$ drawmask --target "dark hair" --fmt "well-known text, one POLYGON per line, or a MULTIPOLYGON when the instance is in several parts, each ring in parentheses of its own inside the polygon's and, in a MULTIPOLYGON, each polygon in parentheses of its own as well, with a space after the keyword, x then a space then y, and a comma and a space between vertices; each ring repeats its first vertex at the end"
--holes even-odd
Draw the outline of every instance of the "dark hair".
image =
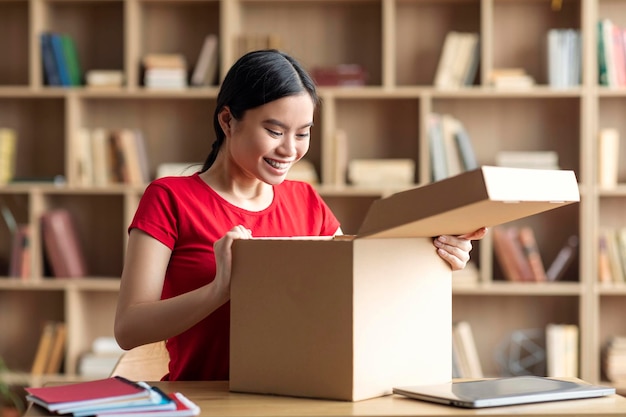
POLYGON ((293 57, 277 50, 271 49, 250 52, 239 58, 226 74, 217 97, 217 102, 213 119, 216 139, 208 156, 202 168, 201 172, 208 170, 213 164, 224 141, 225 135, 218 121, 219 114, 224 107, 228 106, 233 117, 238 120, 242 118, 247 110, 254 108, 281 98, 307 92, 311 97, 316 106, 320 101, 316 91, 315 83, 303 67, 293 57))

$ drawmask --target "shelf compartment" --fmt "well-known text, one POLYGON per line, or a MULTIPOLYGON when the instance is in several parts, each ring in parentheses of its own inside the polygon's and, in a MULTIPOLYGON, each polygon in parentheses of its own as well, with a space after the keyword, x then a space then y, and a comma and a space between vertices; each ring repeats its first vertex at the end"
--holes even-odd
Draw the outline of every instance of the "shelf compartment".
MULTIPOLYGON (((306 69, 311 70, 316 66, 324 67, 342 64, 360 64, 368 74, 366 85, 382 85, 382 6, 380 0, 322 1, 245 1, 240 2, 240 19, 238 23, 243 35, 260 35, 275 34, 279 36, 283 45, 282 49, 291 54, 301 62, 306 69)), ((237 42, 233 38, 227 42, 237 42)))
POLYGON ((493 37, 493 68, 524 68, 528 74, 534 78, 537 84, 547 84, 548 80, 547 73, 547 34, 550 29, 582 29, 581 16, 582 0, 563 0, 560 10, 551 10, 551 1, 547 0, 533 1, 522 1, 494 0, 493 13, 493 33, 498 35, 493 37))
POLYGON ((202 165, 209 153, 215 138, 213 127, 213 114, 215 107, 215 99, 200 97, 189 98, 179 95, 160 98, 157 96, 143 95, 140 97, 124 99, 124 98, 89 97, 81 100, 81 115, 80 126, 91 129, 98 128, 114 129, 133 128, 140 129, 146 142, 151 178, 155 177, 158 166, 163 163, 185 163, 202 165))
POLYGON ((124 201, 123 196, 102 194, 92 195, 76 195, 70 192, 60 191, 56 193, 45 193, 44 198, 45 209, 65 208, 69 210, 75 221, 79 240, 85 256, 89 277, 117 278, 121 276, 126 228, 124 216, 124 201))
MULTIPOLYGON (((410 98, 341 98, 336 100, 336 129, 346 132, 347 164, 353 159, 386 158, 394 159, 401 158, 407 158, 415 161, 415 174, 414 183, 419 183, 418 175, 420 171, 419 163, 420 159, 419 142, 420 129, 419 114, 419 100, 410 98)), ((338 173, 340 182, 347 182, 347 173, 338 173)))
POLYGON ((580 159, 581 122, 571 122, 581 120, 581 101, 580 97, 500 97, 478 96, 462 98, 442 97, 433 98, 433 111, 437 113, 448 113, 460 120, 464 125, 472 141, 479 165, 495 165, 496 155, 499 151, 557 151, 560 169, 574 170, 580 183, 581 164, 580 159))
MULTIPOLYGON (((599 106, 598 117, 598 129, 609 128, 614 128, 618 130, 621 139, 623 144, 623 138, 626 137, 626 120, 623 115, 626 111, 626 96, 613 96, 609 97, 600 97, 598 105, 599 106)), ((626 183, 626 164, 622 163, 626 160, 626 146, 619 146, 618 182, 623 184, 626 183)), ((593 142, 596 143, 599 132, 593 132, 596 136, 593 142)))
MULTIPOLYGON (((521 330, 537 332, 541 334, 549 323, 563 323, 578 324, 579 316, 579 296, 558 296, 548 295, 544 296, 512 294, 508 295, 500 295, 496 296, 484 295, 453 295, 453 321, 462 320, 469 322, 472 327, 482 366, 485 376, 492 377, 503 376, 502 369, 497 358, 497 353, 507 344, 510 339, 512 332, 521 330), (500 318, 507 317, 506 323, 500 318)), ((536 339, 541 343, 541 338, 536 339)))
MULTIPOLYGON (((30 200, 28 193, 14 193, 10 190, 4 189, 0 191, 0 208, 8 210, 17 225, 25 225, 29 224, 30 200)), ((13 241, 13 234, 8 225, 3 218, 0 222, 0 277, 7 277, 9 272, 13 241)), ((12 276, 11 280, 19 280, 20 278, 12 276)))
POLYGON ((59 175, 65 175, 65 150, 64 140, 66 131, 65 126, 65 98, 52 96, 28 97, 20 96, 14 97, 3 95, 0 99, 0 126, 16 130, 17 140, 16 158, 15 165, 17 178, 40 179, 47 180, 59 175))
POLYGON ((121 0, 67 1, 55 1, 45 0, 43 11, 43 31, 51 31, 68 34, 75 42, 83 77, 86 70, 97 69, 124 70, 124 39, 125 35, 124 16, 125 2, 121 0))
POLYGON ((65 372, 69 374, 76 374, 79 360, 81 355, 91 350, 93 342, 97 337, 113 337, 113 327, 118 295, 118 291, 87 290, 76 288, 68 288, 67 299, 68 331, 73 334, 81 336, 77 338, 73 338, 68 341, 65 372))
MULTIPOLYGON (((449 31, 480 33, 481 29, 480 25, 481 5, 479 0, 453 0, 449 1, 431 0, 400 0, 396 1, 395 29, 396 86, 423 85, 433 85, 436 72, 443 48, 445 37, 449 31)), ((477 74, 476 83, 480 84, 480 78, 477 74)))
MULTIPOLYGON (((161 1, 139 0, 139 19, 137 29, 139 52, 138 60, 147 54, 155 53, 164 54, 182 54, 186 59, 188 73, 192 72, 197 62, 205 37, 210 34, 220 35, 220 2, 216 0, 188 1, 161 1)), ((138 61, 136 69, 140 70, 138 61)))
POLYGON ((49 320, 58 321, 64 321, 64 308, 65 298, 63 289, 22 291, 0 289, 0 317, 4 318, 0 322, 0 351, 9 368, 14 372, 23 371, 30 372, 36 352, 44 323, 49 320))
MULTIPOLYGON (((505 227, 509 227, 513 226, 517 227, 530 226, 534 232, 539 250, 545 268, 547 271, 560 250, 566 243, 570 236, 574 235, 580 237, 579 224, 580 208, 580 204, 573 204, 522 219, 503 225, 505 227)), ((573 261, 564 272, 564 276, 558 281, 571 282, 580 282, 580 257, 578 247, 573 261)), ((494 282, 505 282, 506 280, 498 259, 494 251, 493 258, 493 278, 494 282)))
POLYGON ((30 26, 29 17, 29 6, 30 2, 24 0, 0 1, 0 26, 3 30, 3 34, 0 38, 0 54, 3 58, 0 62, 0 86, 25 85, 29 85, 29 30, 30 26))

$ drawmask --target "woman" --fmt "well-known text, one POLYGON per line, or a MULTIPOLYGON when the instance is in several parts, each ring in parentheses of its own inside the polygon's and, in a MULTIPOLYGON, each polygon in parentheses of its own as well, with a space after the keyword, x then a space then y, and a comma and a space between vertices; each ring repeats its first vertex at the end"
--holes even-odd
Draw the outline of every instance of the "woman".
MULTIPOLYGON (((115 336, 123 349, 165 339, 170 356, 169 373, 164 380, 227 380, 229 345, 229 293, 231 262, 231 244, 236 239, 247 239, 253 236, 328 236, 341 233, 339 222, 313 188, 304 182, 284 181, 290 167, 304 156, 308 150, 314 111, 319 101, 313 81, 299 63, 286 54, 273 50, 250 52, 239 59, 226 75, 217 98, 214 123, 217 138, 201 171, 189 177, 169 177, 156 180, 147 187, 131 224, 115 322, 115 336)), ((463 269, 469 258, 471 239, 480 239, 486 231, 482 229, 462 237, 442 236, 434 240, 438 253, 455 269, 463 269)))

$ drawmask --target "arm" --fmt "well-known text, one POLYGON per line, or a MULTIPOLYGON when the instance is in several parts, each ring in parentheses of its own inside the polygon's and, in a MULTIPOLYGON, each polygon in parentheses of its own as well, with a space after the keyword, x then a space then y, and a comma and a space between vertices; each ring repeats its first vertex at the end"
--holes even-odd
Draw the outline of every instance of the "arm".
POLYGON ((471 233, 457 236, 445 235, 440 236, 433 240, 435 246, 440 257, 450 264, 452 270, 459 270, 465 267, 470 258, 470 252, 472 249, 472 245, 471 240, 481 240, 486 234, 488 229, 483 227, 471 233))
POLYGON ((171 253, 170 249, 144 232, 134 228, 130 233, 126 258, 122 275, 114 328, 115 336, 120 346, 125 349, 160 340, 165 340, 186 330, 210 314, 230 299, 231 246, 234 239, 250 238, 250 231, 238 225, 215 243, 217 270, 216 278, 211 283, 190 292, 165 300, 160 299, 167 267, 171 253))

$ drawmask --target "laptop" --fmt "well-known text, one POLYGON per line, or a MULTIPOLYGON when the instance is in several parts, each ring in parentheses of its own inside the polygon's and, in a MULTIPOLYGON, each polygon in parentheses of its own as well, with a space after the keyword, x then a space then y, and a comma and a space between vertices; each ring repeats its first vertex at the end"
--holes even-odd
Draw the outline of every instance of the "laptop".
POLYGON ((416 399, 465 408, 477 408, 506 406, 541 402, 599 397, 615 394, 615 388, 605 386, 591 385, 586 383, 560 380, 536 376, 515 376, 502 378, 456 382, 452 382, 434 385, 395 387, 393 393, 416 399))

